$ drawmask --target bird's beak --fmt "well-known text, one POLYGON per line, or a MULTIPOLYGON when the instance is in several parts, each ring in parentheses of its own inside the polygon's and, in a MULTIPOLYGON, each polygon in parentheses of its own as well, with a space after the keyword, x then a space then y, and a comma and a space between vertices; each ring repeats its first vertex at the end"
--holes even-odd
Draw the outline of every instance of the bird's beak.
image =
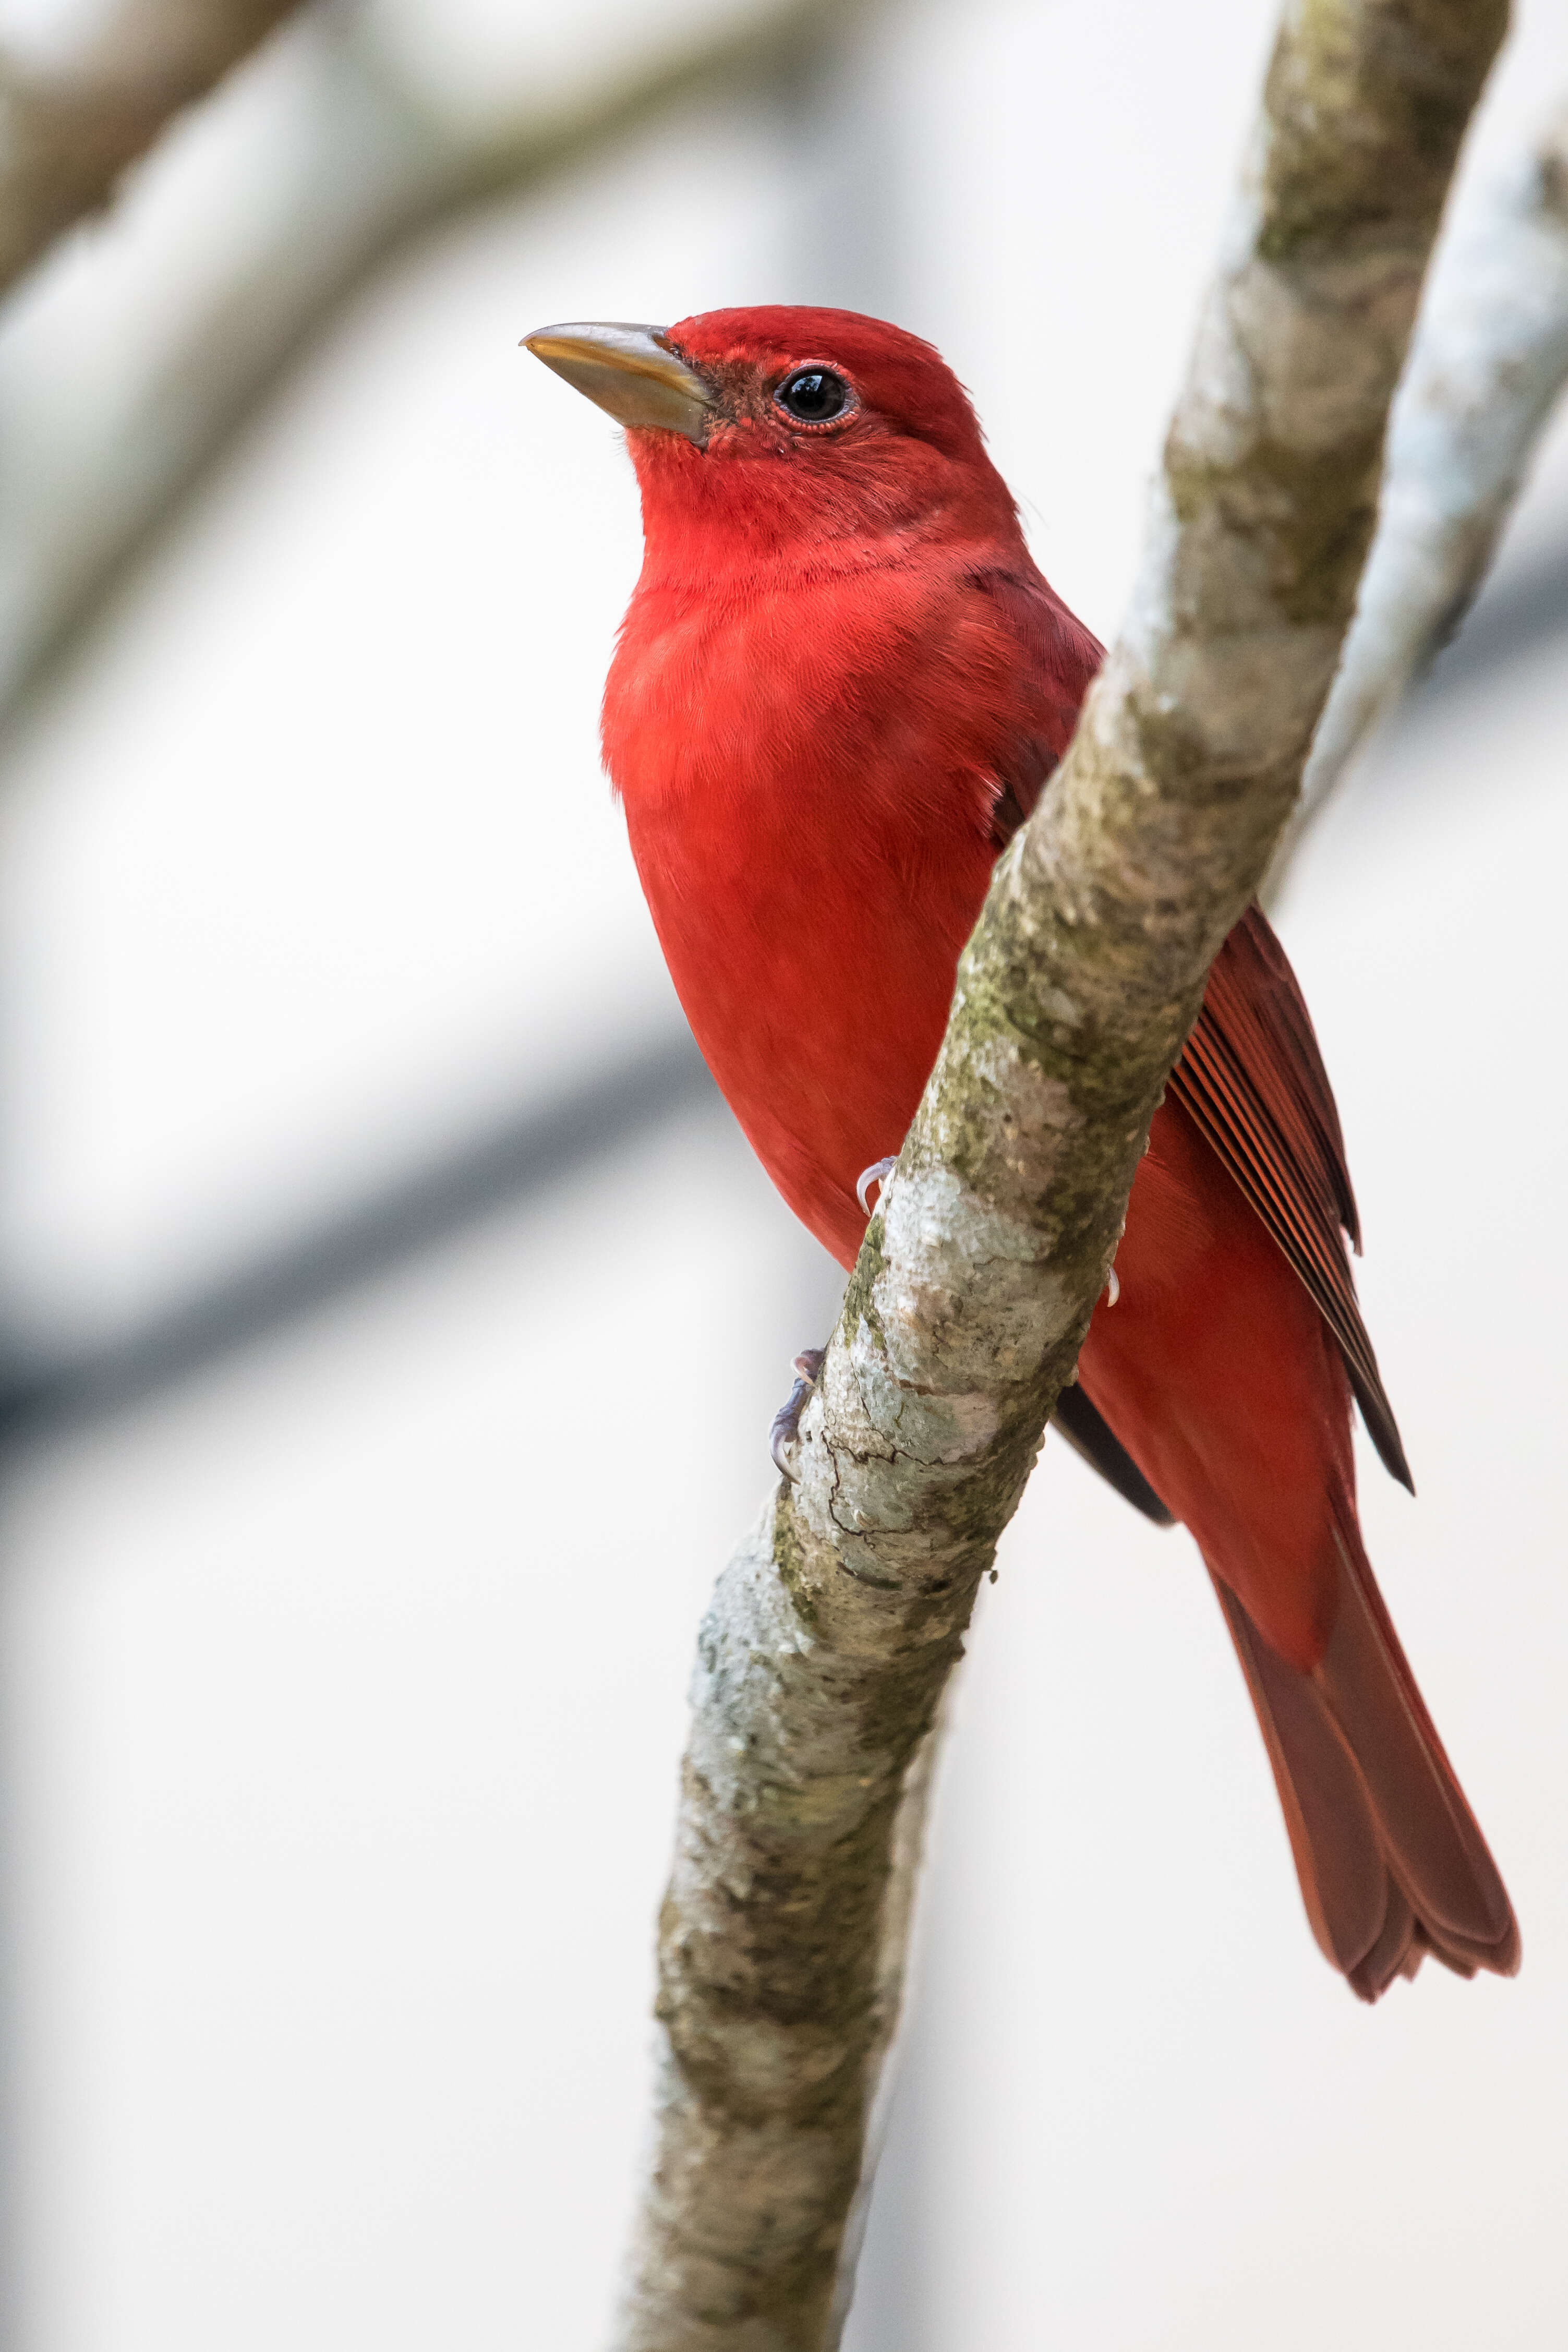
POLYGON ((699 445, 706 439, 715 398, 699 375, 670 351, 661 329, 611 321, 553 325, 522 338, 523 347, 626 426, 677 431, 699 445))

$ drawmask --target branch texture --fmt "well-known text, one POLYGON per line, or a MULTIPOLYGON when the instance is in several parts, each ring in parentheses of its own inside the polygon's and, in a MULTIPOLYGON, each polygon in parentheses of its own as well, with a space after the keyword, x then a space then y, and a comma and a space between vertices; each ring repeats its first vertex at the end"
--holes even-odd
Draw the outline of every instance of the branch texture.
POLYGON ((1198 1007, 1209 962, 1259 880, 1289 809, 1340 653, 1373 520, 1387 415, 1460 137, 1505 24, 1504 0, 1297 0, 1285 15, 1242 194, 1168 441, 1135 607, 1037 813, 1005 857, 963 961, 943 1052, 867 1237, 801 1437, 795 1483, 778 1493, 721 1579, 700 1635, 673 1875, 660 1920, 658 2136, 617 2343, 624 2352, 815 2352, 836 2344, 850 2285, 847 2219, 865 2163, 868 2111, 898 2001, 916 1797, 907 1792, 973 1606, 1106 1279, 1152 1114, 1198 1007))
POLYGON ((1458 627, 1481 583, 1540 436, 1568 377, 1568 105, 1563 106, 1532 152, 1462 212, 1438 257, 1391 422, 1378 528, 1341 667, 1311 748, 1299 806, 1270 868, 1275 887, 1299 840, 1328 802, 1361 740, 1413 685, 1458 627))
POLYGON ((124 171, 144 154, 178 111, 205 94, 284 17, 293 13, 300 0, 127 0, 81 50, 38 68, 0 56, 0 293, 12 284, 65 230, 108 205, 124 171))

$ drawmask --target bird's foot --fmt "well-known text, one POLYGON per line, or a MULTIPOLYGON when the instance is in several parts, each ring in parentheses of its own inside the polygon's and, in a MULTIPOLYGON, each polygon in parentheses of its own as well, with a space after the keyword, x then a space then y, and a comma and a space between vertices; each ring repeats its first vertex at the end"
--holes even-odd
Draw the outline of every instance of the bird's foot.
POLYGON ((800 1419, 812 1393, 826 1354, 825 1349, 804 1349, 794 1360, 797 1377, 784 1402, 773 1418, 770 1432, 770 1453, 775 1466, 783 1476, 795 1484, 797 1475, 792 1465, 793 1450, 797 1441, 800 1419))
POLYGON ((863 1213, 869 1217, 871 1211, 868 1196, 873 1184, 879 1190, 898 1162, 896 1154, 874 1162, 860 1174, 856 1186, 857 1197, 863 1213))

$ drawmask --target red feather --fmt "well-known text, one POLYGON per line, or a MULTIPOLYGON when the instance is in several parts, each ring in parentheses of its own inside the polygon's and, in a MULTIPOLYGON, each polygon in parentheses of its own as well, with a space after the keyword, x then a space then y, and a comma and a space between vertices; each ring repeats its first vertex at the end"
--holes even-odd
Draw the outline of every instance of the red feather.
MULTIPOLYGON (((930 347, 891 327, 831 310, 710 313, 670 330, 671 347, 704 378, 714 419, 704 447, 670 430, 628 434, 644 498, 647 556, 605 691, 604 743, 651 909, 682 1002, 714 1074, 785 1200, 847 1266, 863 1237, 856 1178, 900 1145, 942 1036, 960 950, 975 919, 997 848, 1028 813, 1068 737, 1101 651, 1036 570, 961 388, 930 347), (829 426, 791 425, 772 390, 807 360, 839 370, 855 400, 829 426)), ((1303 1000, 1268 922, 1253 908, 1224 944, 1195 1028, 1154 1120, 1117 1259, 1120 1303, 1098 1307, 1080 1357, 1074 1438, 1144 1508, 1165 1505, 1192 1529, 1220 1594, 1276 1773, 1310 1918, 1324 1952, 1366 1999, 1432 1951, 1460 1973, 1517 1967, 1519 1938, 1505 1891, 1416 1692, 1360 1543, 1350 1444, 1352 1391, 1388 1467, 1409 1483, 1399 1438, 1355 1298, 1344 1240, 1358 1229, 1337 1114, 1303 1000)))

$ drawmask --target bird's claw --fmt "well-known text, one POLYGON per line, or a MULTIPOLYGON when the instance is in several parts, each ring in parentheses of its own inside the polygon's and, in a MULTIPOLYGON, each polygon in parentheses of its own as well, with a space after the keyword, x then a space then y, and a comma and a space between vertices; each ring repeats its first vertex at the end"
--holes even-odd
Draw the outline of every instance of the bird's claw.
POLYGON ((797 1377, 784 1402, 773 1418, 770 1432, 770 1454, 779 1474, 795 1484, 797 1475, 792 1465, 791 1453, 797 1440, 800 1419, 815 1386, 826 1350, 820 1349, 804 1349, 794 1360, 797 1377))
POLYGON ((857 1197, 862 1213, 869 1218, 871 1213, 868 1193, 874 1183, 879 1189, 897 1163, 897 1154, 879 1160, 863 1171, 857 1181, 856 1188, 857 1197))

